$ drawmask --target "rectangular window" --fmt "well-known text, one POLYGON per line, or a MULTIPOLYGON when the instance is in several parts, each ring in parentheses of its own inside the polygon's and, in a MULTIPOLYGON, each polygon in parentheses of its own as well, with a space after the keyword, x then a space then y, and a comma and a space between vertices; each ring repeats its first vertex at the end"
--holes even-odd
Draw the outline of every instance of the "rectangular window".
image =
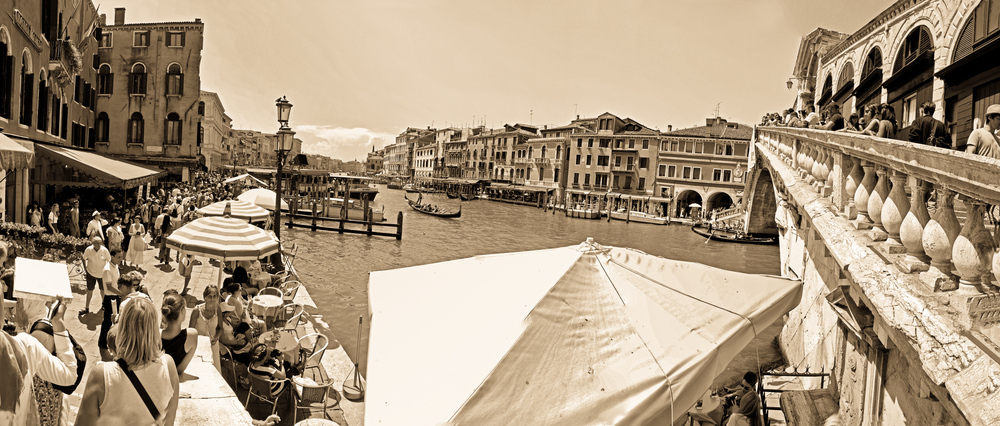
POLYGON ((670 151, 677 152, 678 150, 678 142, 674 141, 670 143, 670 151))
POLYGON ((647 150, 649 146, 649 141, 644 139, 642 142, 642 149, 647 150))
POLYGON ((575 164, 579 165, 581 162, 581 155, 577 154, 575 158, 575 164))
POLYGON ((660 165, 658 169, 658 176, 663 177, 667 176, 666 175, 666 165, 660 165))
POLYGON ((638 181, 638 184, 637 189, 640 190, 644 190, 645 184, 645 179, 644 177, 640 177, 638 181))
POLYGON ((140 94, 144 95, 146 92, 146 73, 132 73, 130 75, 130 79, 129 94, 140 94))
POLYGON ((597 165, 600 166, 605 166, 605 167, 609 165, 609 156, 598 156, 597 161, 597 165))
POLYGON ((723 173, 723 181, 728 182, 732 181, 732 170, 724 170, 723 173))
POLYGON ((642 169, 647 169, 648 165, 649 159, 644 157, 640 157, 639 160, 639 168, 642 169))
POLYGON ((630 149, 634 149, 635 147, 635 142, 633 139, 629 139, 628 142, 628 148, 630 149))
POLYGON ((600 139, 600 143, 599 144, 601 148, 606 148, 610 147, 611 143, 611 139, 600 139))
POLYGON ((668 168, 667 177, 672 178, 676 176, 676 166, 674 165, 669 165, 668 168))
POLYGON ((133 42, 133 47, 148 47, 150 43, 150 35, 149 31, 134 31, 133 34, 134 39, 133 42))
POLYGON ((553 181, 558 183, 560 174, 560 169, 554 169, 553 177, 553 181))
POLYGON ((685 142, 684 145, 684 152, 691 153, 693 153, 694 145, 694 143, 692 142, 685 142))
POLYGON ((703 143, 701 142, 697 142, 695 145, 695 153, 703 153, 704 151, 703 143))
POLYGON ((578 138, 577 142, 577 146, 578 148, 582 147, 582 138, 578 138))
POLYGON ((692 179, 699 180, 701 179, 701 168, 697 167, 692 169, 692 179))
POLYGON ((622 163, 622 157, 620 156, 615 156, 615 160, 614 165, 616 167, 620 167, 622 163))
POLYGON ((584 185, 590 185, 590 174, 585 174, 584 177, 584 185))
POLYGON ((180 130, 181 122, 178 120, 167 120, 166 125, 166 144, 177 145, 181 144, 180 135, 180 130))
POLYGON ((588 140, 588 148, 592 148, 593 146, 593 140, 594 139, 590 138, 588 140))
POLYGON ((632 176, 625 176, 624 190, 625 188, 626 190, 631 189, 632 185, 632 176))
POLYGON ((620 187, 619 183, 620 179, 620 176, 618 175, 614 175, 613 178, 613 187, 616 189, 620 187))
POLYGON ((579 173, 574 173, 573 184, 578 184, 579 182, 579 173))
POLYGON ((592 164, 592 155, 587 155, 586 158, 586 165, 589 166, 592 164))
POLYGON ((682 178, 686 179, 690 179, 691 177, 691 167, 685 166, 682 170, 682 178))
POLYGON ((99 48, 109 48, 113 47, 113 37, 112 39, 113 34, 110 32, 104 32, 99 42, 99 48))
POLYGON ((712 180, 717 182, 722 180, 722 171, 719 169, 713 169, 713 178, 712 180))

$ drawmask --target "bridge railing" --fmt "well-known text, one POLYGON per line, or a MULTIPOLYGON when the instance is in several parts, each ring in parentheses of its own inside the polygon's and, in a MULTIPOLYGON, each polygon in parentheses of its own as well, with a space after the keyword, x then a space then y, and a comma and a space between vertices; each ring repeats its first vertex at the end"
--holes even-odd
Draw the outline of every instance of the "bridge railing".
POLYGON ((758 148, 769 150, 793 169, 823 197, 827 197, 857 229, 870 229, 869 236, 888 254, 906 254, 896 265, 906 274, 920 273, 920 279, 938 291, 965 290, 974 293, 994 294, 1000 291, 994 280, 1000 278, 1000 230, 995 237, 987 228, 985 218, 995 220, 994 207, 1000 204, 1000 161, 983 156, 900 141, 850 133, 779 127, 757 127, 758 148), (964 207, 964 222, 960 222, 955 210, 956 201, 964 207))

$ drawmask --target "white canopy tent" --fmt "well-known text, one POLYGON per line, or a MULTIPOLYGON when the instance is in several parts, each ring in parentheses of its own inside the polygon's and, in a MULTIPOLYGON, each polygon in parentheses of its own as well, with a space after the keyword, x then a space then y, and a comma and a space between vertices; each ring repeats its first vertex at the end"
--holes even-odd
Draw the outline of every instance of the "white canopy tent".
POLYGON ((239 181, 246 185, 256 185, 260 187, 267 188, 270 186, 268 183, 261 180, 249 174, 244 173, 244 174, 239 175, 225 180, 224 183, 228 184, 233 183, 239 181))
POLYGON ((801 294, 801 283, 777 277, 742 274, 696 264, 665 259, 629 249, 606 248, 588 241, 580 246, 477 257, 427 265, 371 273, 369 282, 370 332, 365 423, 382 425, 497 424, 631 425, 670 424, 695 404, 712 382, 755 335, 798 304, 801 294))

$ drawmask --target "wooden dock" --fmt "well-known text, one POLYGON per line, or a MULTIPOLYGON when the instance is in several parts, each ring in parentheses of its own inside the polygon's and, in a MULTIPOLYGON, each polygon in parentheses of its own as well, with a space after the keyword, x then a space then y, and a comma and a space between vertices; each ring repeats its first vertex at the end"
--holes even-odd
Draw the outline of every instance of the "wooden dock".
POLYGON ((339 218, 320 216, 317 210, 317 204, 312 204, 312 215, 296 214, 287 214, 288 220, 286 224, 288 228, 305 228, 314 231, 320 230, 337 232, 341 234, 348 233, 375 236, 393 237, 398 240, 402 239, 403 225, 403 212, 398 212, 396 223, 389 223, 375 222, 373 218, 372 209, 367 207, 367 200, 365 200, 366 209, 365 220, 347 219, 346 202, 341 210, 341 214, 339 218), (310 223, 296 223, 294 219, 305 219, 310 223), (319 223, 335 222, 335 226, 326 226, 319 223), (356 227, 348 227, 345 225, 360 225, 361 230, 356 227), (390 228, 391 231, 377 230, 390 228))

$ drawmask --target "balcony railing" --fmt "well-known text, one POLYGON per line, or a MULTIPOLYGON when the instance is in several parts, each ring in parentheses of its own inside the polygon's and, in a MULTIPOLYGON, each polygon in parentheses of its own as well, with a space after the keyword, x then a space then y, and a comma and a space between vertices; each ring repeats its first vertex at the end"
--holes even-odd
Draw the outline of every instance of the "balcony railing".
POLYGON ((612 171, 627 172, 631 172, 636 171, 636 168, 634 164, 617 164, 612 166, 612 171))

